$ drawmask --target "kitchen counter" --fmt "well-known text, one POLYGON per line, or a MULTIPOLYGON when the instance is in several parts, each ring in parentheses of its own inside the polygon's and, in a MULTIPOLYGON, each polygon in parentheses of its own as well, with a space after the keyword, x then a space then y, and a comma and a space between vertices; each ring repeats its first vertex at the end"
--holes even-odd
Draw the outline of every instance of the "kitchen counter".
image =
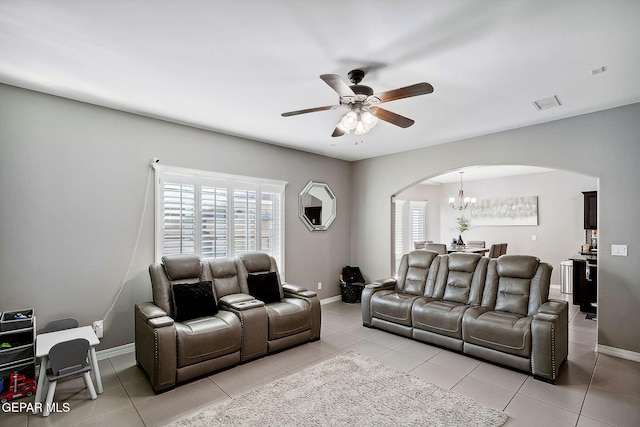
POLYGON ((568 259, 574 261, 596 261, 597 263, 597 253, 580 253, 569 257, 568 259))

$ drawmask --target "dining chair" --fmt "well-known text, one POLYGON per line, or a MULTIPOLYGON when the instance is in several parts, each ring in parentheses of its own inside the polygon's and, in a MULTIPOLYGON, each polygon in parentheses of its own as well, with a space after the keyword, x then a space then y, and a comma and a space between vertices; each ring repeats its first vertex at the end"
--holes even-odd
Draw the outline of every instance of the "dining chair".
POLYGON ((447 248, 446 244, 432 243, 429 243, 425 244, 425 249, 428 250, 437 252, 439 254, 447 254, 447 248))
POLYGON ((487 247, 486 246, 486 241, 467 241, 467 246, 483 248, 487 247))
POLYGON ((50 322, 43 328, 42 333, 47 333, 52 332, 69 329, 77 328, 79 325, 77 320, 73 318, 63 318, 65 319, 60 319, 50 322))
POLYGON ((507 243, 502 243, 500 249, 500 255, 505 255, 507 252, 507 243))
POLYGON ((433 243, 433 241, 427 240, 425 241, 415 241, 413 242, 414 246, 414 249, 418 250, 419 249, 425 249, 425 244, 429 244, 433 243))
POLYGON ((74 340, 66 341, 54 345, 49 352, 49 356, 50 367, 46 370, 46 375, 49 382, 49 388, 43 410, 43 417, 49 416, 58 380, 80 374, 83 376, 86 387, 90 394, 92 400, 96 400, 97 396, 90 374, 91 366, 88 360, 88 353, 90 345, 87 339, 75 339, 74 340))
POLYGON ((506 254, 507 248, 507 243, 499 243, 497 244, 492 244, 488 256, 490 258, 497 258, 502 255, 506 254))

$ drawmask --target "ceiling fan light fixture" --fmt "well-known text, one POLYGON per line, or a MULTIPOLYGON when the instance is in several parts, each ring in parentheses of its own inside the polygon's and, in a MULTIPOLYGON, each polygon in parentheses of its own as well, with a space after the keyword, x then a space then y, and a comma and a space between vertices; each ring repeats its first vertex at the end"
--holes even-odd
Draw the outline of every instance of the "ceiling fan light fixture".
POLYGON ((349 131, 355 129, 356 129, 358 122, 359 122, 357 113, 353 111, 350 111, 344 115, 340 122, 340 123, 345 129, 349 131))
POLYGON ((378 118, 374 115, 368 111, 365 111, 361 113, 361 120, 363 123, 364 127, 370 129, 374 127, 378 122, 378 118))

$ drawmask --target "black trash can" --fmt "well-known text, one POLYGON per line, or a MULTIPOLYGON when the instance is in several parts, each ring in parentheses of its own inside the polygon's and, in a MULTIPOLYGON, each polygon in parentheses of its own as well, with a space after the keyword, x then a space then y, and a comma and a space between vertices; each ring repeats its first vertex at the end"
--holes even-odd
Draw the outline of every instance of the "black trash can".
POLYGON ((346 303, 357 303, 361 302, 361 295, 365 285, 366 284, 357 282, 353 283, 347 283, 344 281, 340 281, 340 285, 341 291, 342 301, 346 303))
POLYGON ((346 303, 359 303, 361 300, 361 295, 365 285, 365 281, 358 266, 345 266, 342 271, 342 274, 339 282, 341 291, 342 301, 346 303))

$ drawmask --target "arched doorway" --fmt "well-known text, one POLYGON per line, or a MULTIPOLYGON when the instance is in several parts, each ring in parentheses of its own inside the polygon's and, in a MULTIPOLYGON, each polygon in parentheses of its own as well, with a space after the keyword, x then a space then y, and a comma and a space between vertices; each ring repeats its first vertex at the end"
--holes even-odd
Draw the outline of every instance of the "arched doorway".
POLYGON ((537 167, 505 165, 489 166, 476 165, 432 175, 405 187, 391 196, 391 210, 392 262, 395 270, 395 260, 412 248, 413 236, 439 243, 449 243, 459 234, 455 227, 455 219, 461 215, 469 215, 468 211, 452 210, 448 203, 450 197, 456 196, 460 186, 458 171, 464 170, 464 193, 479 200, 526 196, 536 196, 538 200, 538 225, 505 226, 501 225, 474 225, 474 219, 470 218, 470 230, 464 233, 466 239, 484 241, 488 244, 508 241, 510 253, 528 254, 537 256, 554 267, 551 283, 560 285, 560 263, 578 252, 589 237, 583 226, 583 191, 597 190, 598 178, 567 171, 537 167), (421 218, 416 212, 423 206, 422 224, 416 225, 414 221, 421 218), (417 235, 420 230, 423 234, 417 235))

